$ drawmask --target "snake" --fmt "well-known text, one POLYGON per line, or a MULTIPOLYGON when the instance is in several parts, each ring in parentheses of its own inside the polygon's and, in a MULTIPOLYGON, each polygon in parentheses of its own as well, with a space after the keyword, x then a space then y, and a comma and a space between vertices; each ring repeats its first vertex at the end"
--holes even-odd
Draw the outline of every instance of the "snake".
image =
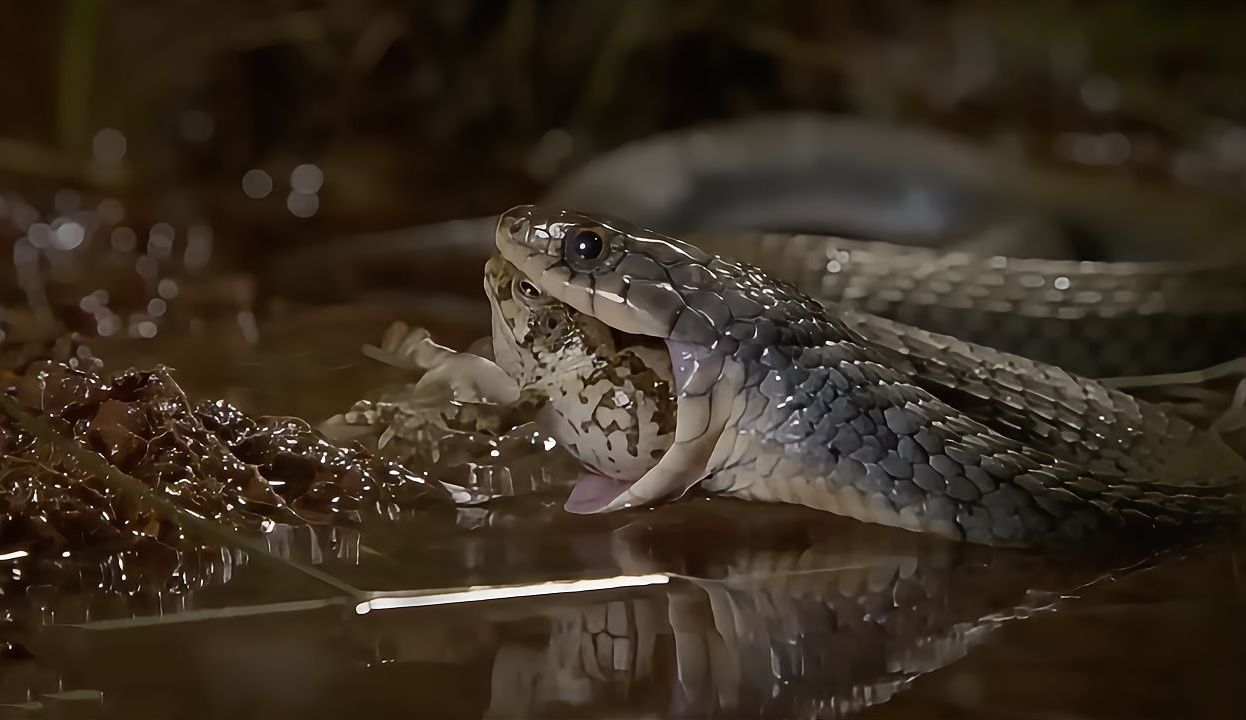
MULTIPOLYGON (((827 295, 827 248, 818 246, 790 280, 678 238, 605 215, 526 205, 501 213, 494 233, 497 255, 486 272, 485 288, 494 309, 493 345, 497 363, 530 387, 561 385, 568 389, 550 395, 555 434, 587 467, 567 501, 568 510, 595 513, 650 506, 681 497, 693 489, 753 501, 795 503, 861 520, 981 544, 1012 546, 1065 546, 1089 540, 1224 524, 1240 516, 1246 461, 1217 436, 1161 409, 1064 367, 877 315, 827 295), (565 342, 572 326, 579 344, 565 342)), ((993 267, 1006 282, 1013 272, 1081 284, 1134 276, 1137 267, 1073 267, 1036 259, 1032 265, 993 267)), ((1167 266, 1153 278, 1161 289, 1184 277, 1194 313, 1212 309, 1234 286, 1212 266, 1183 277, 1167 266)), ((990 284, 956 263, 932 267, 929 280, 956 285, 956 271, 980 288, 990 284)), ((1114 310, 1138 299, 1101 293, 1082 304, 1114 310)), ((768 254, 765 242, 756 242, 755 253, 768 254)))

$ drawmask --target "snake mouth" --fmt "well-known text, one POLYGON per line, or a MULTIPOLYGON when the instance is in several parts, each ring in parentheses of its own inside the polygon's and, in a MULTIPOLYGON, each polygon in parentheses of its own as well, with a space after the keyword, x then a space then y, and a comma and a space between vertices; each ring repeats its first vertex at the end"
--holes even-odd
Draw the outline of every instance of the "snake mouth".
POLYGON ((577 479, 564 505, 564 509, 575 514, 593 514, 604 512, 615 501, 629 491, 636 481, 626 481, 618 480, 596 473, 586 473, 577 479))

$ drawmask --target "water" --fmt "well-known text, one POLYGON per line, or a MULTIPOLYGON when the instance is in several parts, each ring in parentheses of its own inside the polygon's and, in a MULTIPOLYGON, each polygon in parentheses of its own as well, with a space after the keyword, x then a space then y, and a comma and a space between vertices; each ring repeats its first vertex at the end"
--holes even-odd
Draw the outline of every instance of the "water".
MULTIPOLYGON (((1088 552, 1054 556, 965 546, 792 507, 698 498, 653 510, 597 516, 568 515, 554 490, 472 507, 433 506, 393 521, 367 517, 360 528, 280 527, 264 539, 273 554, 316 567, 356 592, 347 593, 286 568, 226 550, 155 560, 131 557, 81 569, 81 577, 41 586, 10 581, 0 597, 7 619, 0 637, 17 642, 0 665, 0 717, 294 718, 337 717, 553 718, 1094 717, 1238 718, 1246 713, 1240 681, 1246 673, 1246 563, 1240 541, 1225 537, 1157 554, 1088 552), (172 566, 180 569, 185 590, 173 592, 165 580, 172 566)), ((178 382, 204 396, 230 396, 268 412, 297 413, 314 420, 340 411, 370 385, 402 381, 356 353, 396 316, 436 327, 436 314, 361 303, 292 312, 266 330, 262 344, 215 363, 199 341, 170 337, 140 349, 178 367, 178 382)), ((115 366, 141 354, 131 345, 97 348, 115 366)), ((454 325, 464 340, 485 329, 468 321, 454 325)))
POLYGON ((960 717, 1241 717, 1246 704, 1239 685, 1246 662, 1240 547, 1223 540, 1156 558, 1048 556, 974 548, 848 521, 799 508, 702 499, 629 515, 578 518, 561 511, 556 498, 533 496, 482 509, 434 512, 327 536, 304 527, 280 532, 274 550, 317 566, 362 591, 384 592, 365 613, 360 597, 348 597, 281 569, 246 562, 185 595, 31 592, 28 611, 42 622, 24 632, 33 659, 5 662, 0 681, 0 703, 20 717, 445 717, 449 718, 572 717, 960 717), (600 579, 596 591, 551 581, 600 579))

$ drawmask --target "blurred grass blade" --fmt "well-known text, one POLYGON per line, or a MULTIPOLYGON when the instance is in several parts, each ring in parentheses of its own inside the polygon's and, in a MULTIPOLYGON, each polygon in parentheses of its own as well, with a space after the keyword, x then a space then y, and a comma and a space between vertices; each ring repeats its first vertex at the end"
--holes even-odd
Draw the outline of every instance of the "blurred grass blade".
POLYGON ((57 132, 61 147, 77 149, 85 147, 91 89, 93 81, 95 52, 100 29, 100 0, 66 0, 63 20, 58 85, 57 132))

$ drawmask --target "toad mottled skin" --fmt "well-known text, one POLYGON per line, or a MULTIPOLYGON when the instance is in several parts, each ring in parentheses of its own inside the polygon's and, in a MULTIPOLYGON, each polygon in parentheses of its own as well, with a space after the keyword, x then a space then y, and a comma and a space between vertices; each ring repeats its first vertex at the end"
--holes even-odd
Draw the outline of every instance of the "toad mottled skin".
MULTIPOLYGON (((543 295, 503 258, 494 256, 485 267, 485 289, 493 310, 494 360, 516 380, 525 391, 546 400, 540 419, 547 430, 591 472, 580 483, 581 488, 607 489, 634 478, 658 460, 674 441, 675 410, 670 365, 662 348, 619 335, 598 320, 543 295)), ((580 510, 583 489, 568 501, 568 510, 580 510)))

